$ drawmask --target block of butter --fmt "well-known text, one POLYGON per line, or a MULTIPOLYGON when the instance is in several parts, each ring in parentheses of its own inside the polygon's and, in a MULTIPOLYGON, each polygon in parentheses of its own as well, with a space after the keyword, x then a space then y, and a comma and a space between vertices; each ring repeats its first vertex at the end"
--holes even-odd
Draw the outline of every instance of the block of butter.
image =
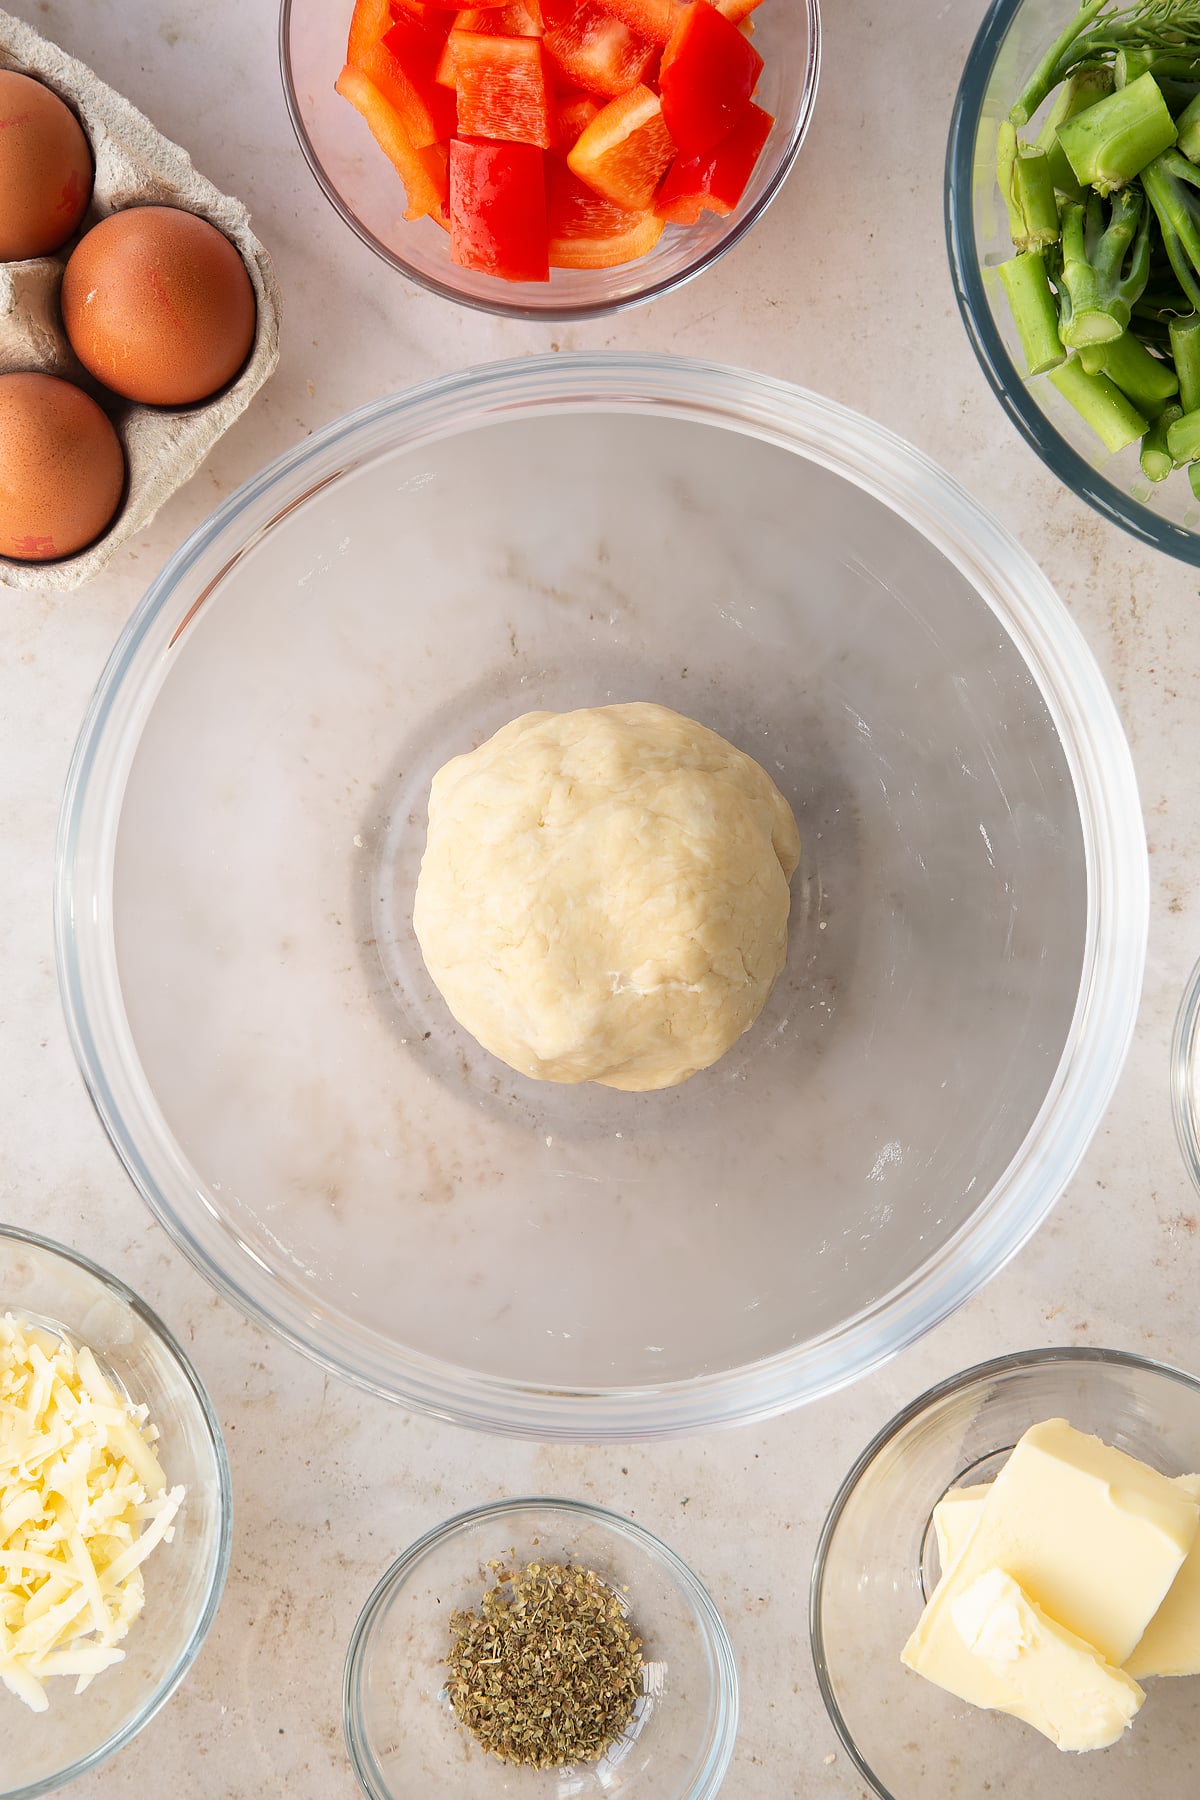
POLYGON ((1144 1701, 1144 1692, 1125 1672, 1106 1663, 1092 1647, 1047 1617, 1005 1570, 991 1568, 972 1582, 950 1602, 951 1619, 958 1639, 972 1664, 974 1692, 988 1695, 975 1703, 1015 1716, 1034 1726, 1063 1750, 1078 1752, 1106 1747, 1119 1739, 1144 1701))
MULTIPOLYGON (((1126 1672, 1139 1680, 1153 1675, 1172 1676, 1200 1674, 1200 1539, 1199 1535, 1161 1606, 1125 1664, 1126 1672)), ((1194 1499, 1200 1500, 1200 1474, 1177 1477, 1175 1485, 1194 1499)))
MULTIPOLYGON (((983 1576, 1004 1573, 1018 1589, 1040 1631, 1050 1622, 1116 1674, 1142 1637, 1195 1543, 1200 1515, 1198 1500, 1166 1477, 1058 1419, 1027 1430, 986 1495, 981 1513, 928 1603, 902 1655, 907 1665, 970 1703, 995 1706, 995 1675, 988 1658, 969 1648, 954 1620, 957 1606, 983 1576)), ((1115 1690, 1129 1692, 1119 1681, 1106 1687, 1115 1710, 1089 1741, 1098 1746, 1110 1727, 1117 1737, 1133 1712, 1122 1718, 1115 1690)), ((1039 1653, 1030 1666, 1051 1666, 1039 1653)), ((1089 1668, 1088 1681, 1097 1684, 1096 1671, 1089 1668)), ((1022 1718, 1035 1709, 1025 1700, 1022 1718)))
MULTIPOLYGON (((1200 1675, 1200 1533, 1159 1609, 1124 1666, 1126 1673, 1139 1681, 1156 1676, 1200 1675)), ((942 1570, 947 1571, 960 1553, 979 1520, 990 1489, 986 1484, 950 1489, 934 1510, 934 1525, 942 1570)), ((1174 1477, 1174 1485, 1193 1498, 1200 1500, 1200 1473, 1174 1477)))

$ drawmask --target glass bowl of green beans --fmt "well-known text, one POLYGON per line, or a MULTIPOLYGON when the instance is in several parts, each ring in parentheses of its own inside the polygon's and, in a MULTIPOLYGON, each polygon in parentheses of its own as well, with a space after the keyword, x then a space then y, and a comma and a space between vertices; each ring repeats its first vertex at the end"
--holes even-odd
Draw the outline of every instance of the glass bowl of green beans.
POLYGON ((1184 0, 993 0, 969 54, 955 105, 947 154, 945 195, 948 249, 960 311, 985 375, 1015 425, 1055 475, 1114 523, 1173 556, 1200 565, 1200 3, 1184 0))
POLYGON ((676 1554, 638 1523, 583 1502, 528 1497, 487 1504, 437 1526, 405 1551, 378 1582, 355 1628, 346 1661, 343 1714, 350 1759, 369 1800, 504 1800, 599 1800, 617 1793, 629 1800, 716 1800, 732 1758, 738 1718, 738 1685, 730 1640, 715 1605, 698 1578, 676 1554))

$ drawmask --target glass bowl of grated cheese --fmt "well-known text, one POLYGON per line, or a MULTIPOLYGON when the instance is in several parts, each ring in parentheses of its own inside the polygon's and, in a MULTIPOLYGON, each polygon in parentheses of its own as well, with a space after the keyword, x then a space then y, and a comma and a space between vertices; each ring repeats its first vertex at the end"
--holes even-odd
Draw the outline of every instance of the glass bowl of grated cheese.
POLYGON ((216 1612, 229 1563, 232 1488, 219 1426, 194 1370, 161 1321, 123 1284, 76 1252, 15 1228, 0 1225, 0 1745, 0 1800, 33 1800, 84 1774, 130 1741, 172 1694, 193 1662, 216 1612))

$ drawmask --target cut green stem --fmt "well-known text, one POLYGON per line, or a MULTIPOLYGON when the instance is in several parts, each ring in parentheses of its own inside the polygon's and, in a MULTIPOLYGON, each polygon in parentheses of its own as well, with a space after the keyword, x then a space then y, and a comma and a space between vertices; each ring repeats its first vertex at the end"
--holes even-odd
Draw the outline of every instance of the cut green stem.
POLYGON ((1059 91, 1036 140, 1036 146, 1045 152, 1052 181, 1056 189, 1076 200, 1083 199, 1083 191, 1058 140, 1058 128, 1111 93, 1114 86, 1112 68, 1106 65, 1094 65, 1075 71, 1059 91))
POLYGON ((1186 412, 1169 426, 1167 434, 1167 445, 1176 466, 1193 463, 1200 458, 1200 411, 1186 412))
POLYGON ((1146 74, 1093 105, 1059 128, 1059 141, 1079 182, 1104 194, 1125 186, 1150 162, 1176 142, 1176 129, 1168 108, 1152 75, 1146 74))
POLYGON ((1169 324, 1169 336, 1172 356, 1179 383, 1180 404, 1186 413, 1200 408, 1200 314, 1194 313, 1185 317, 1172 319, 1169 324))
POLYGON ((1151 425, 1142 442, 1139 458, 1143 474, 1152 482, 1160 482, 1172 473, 1175 465, 1168 447, 1168 430, 1182 415, 1182 409, 1177 405, 1168 405, 1160 415, 1151 425))
POLYGON ((1065 361, 1065 353, 1059 336, 1057 307, 1047 274, 1044 252, 1036 249, 1022 254, 1000 265, 999 271, 1019 337, 1029 377, 1045 373, 1065 361))
POLYGON ((1069 202, 1062 211, 1062 271, 1059 285, 1061 309, 1060 334, 1065 347, 1079 349, 1110 342, 1128 328, 1134 303, 1145 289, 1150 269, 1148 210, 1136 189, 1117 194, 1106 225, 1103 202, 1094 194, 1085 205, 1069 202))
POLYGON ((1144 436, 1148 428, 1148 421, 1104 374, 1089 375, 1075 357, 1048 374, 1049 380, 1098 436, 1110 452, 1115 453, 1144 436))
POLYGON ((1200 202, 1191 184, 1200 181, 1200 172, 1176 151, 1168 151, 1153 160, 1142 170, 1141 185, 1157 218, 1164 248, 1176 276, 1193 310, 1200 311, 1200 202))
POLYGON ((1064 62, 1088 27, 1105 6, 1108 0, 1088 0, 1048 50, 1010 112, 1010 117, 1015 127, 1023 126, 1033 117, 1048 95, 1063 79, 1066 72, 1064 62))
POLYGON ((1200 94, 1184 110, 1177 119, 1177 147, 1191 162, 1200 162, 1200 94))
POLYGON ((1170 364, 1151 354, 1137 338, 1128 331, 1103 347, 1102 370, 1144 415, 1151 419, 1157 418, 1167 404, 1179 391, 1178 377, 1170 364))
POLYGON ((1013 127, 1005 121, 998 130, 997 176, 1007 208, 1011 236, 1015 247, 1021 251, 1044 248, 1058 241, 1060 230, 1056 194, 1046 153, 1037 147, 1018 145, 1013 127))

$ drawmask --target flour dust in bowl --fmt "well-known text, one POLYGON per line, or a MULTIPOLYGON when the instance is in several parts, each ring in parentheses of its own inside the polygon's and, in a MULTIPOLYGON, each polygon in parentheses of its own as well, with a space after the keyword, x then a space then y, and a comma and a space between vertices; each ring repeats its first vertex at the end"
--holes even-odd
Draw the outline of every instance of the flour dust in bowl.
POLYGON ((406 1403, 483 1427, 551 1437, 634 1437, 768 1414, 841 1385, 910 1341, 992 1274, 1037 1225, 1078 1162, 1115 1083, 1133 1023, 1146 938, 1146 860, 1131 765, 1113 707, 1082 641, 1033 563, 952 481, 877 426, 782 383, 675 359, 555 356, 483 369, 368 406, 277 462, 220 509, 164 570, 120 640, 84 727, 65 799, 58 880, 59 965, 75 1048, 104 1123, 139 1188, 179 1243, 228 1295, 334 1370, 406 1403), (410 924, 432 774, 520 713, 656 701, 708 726, 759 761, 793 808, 801 834, 785 968, 756 1024, 718 1063, 675 1088, 642 1094, 529 1080, 485 1053, 456 1026, 425 971, 410 924))

